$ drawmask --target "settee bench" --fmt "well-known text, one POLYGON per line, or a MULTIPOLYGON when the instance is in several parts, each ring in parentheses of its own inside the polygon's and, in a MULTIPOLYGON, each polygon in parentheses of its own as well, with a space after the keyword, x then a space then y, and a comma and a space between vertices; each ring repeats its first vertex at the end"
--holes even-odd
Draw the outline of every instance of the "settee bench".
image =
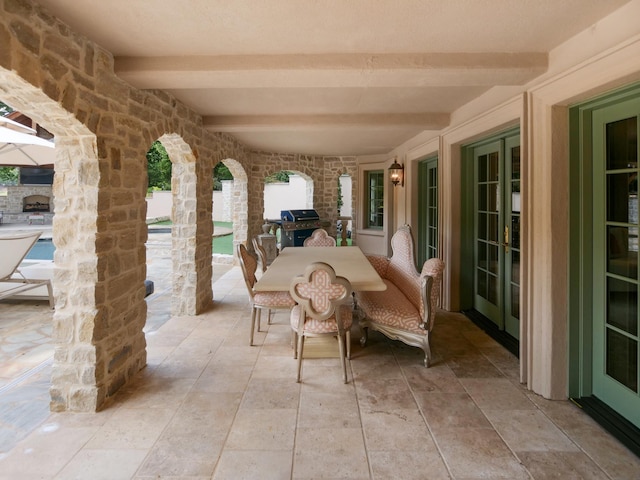
POLYGON ((433 258, 425 262, 420 273, 416 270, 414 256, 414 245, 410 227, 407 225, 400 228, 392 237, 391 244, 393 254, 390 258, 378 255, 367 255, 367 257, 387 286, 386 291, 360 291, 356 293, 357 307, 361 313, 360 326, 362 333, 361 344, 365 346, 368 339, 368 328, 376 330, 388 337, 422 349, 425 353, 424 364, 427 368, 431 362, 430 335, 434 325, 436 309, 440 304, 440 294, 444 264, 441 259, 433 258))

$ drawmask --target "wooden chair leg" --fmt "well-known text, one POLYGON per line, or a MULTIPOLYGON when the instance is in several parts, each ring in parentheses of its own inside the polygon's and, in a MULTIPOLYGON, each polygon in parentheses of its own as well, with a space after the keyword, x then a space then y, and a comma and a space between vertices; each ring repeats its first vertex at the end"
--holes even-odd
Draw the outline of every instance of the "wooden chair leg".
POLYGON ((347 380, 346 362, 345 351, 345 346, 344 342, 346 338, 339 334, 338 333, 338 337, 339 351, 342 365, 343 373, 343 380, 345 384, 348 383, 347 380))
POLYGON ((304 344, 304 335, 299 334, 298 337, 298 361, 297 378, 297 382, 300 383, 301 381, 301 375, 302 363, 304 344))
POLYGON ((252 307, 251 323, 250 334, 250 346, 253 346, 254 332, 256 320, 256 310, 258 310, 254 307, 252 307))
POLYGON ((347 330, 345 334, 346 340, 346 356, 350 361, 351 351, 351 334, 350 330, 347 330))
POLYGON ((298 348, 297 344, 298 340, 297 333, 296 331, 292 329, 291 331, 291 335, 292 339, 291 340, 293 352, 293 359, 297 359, 298 348))

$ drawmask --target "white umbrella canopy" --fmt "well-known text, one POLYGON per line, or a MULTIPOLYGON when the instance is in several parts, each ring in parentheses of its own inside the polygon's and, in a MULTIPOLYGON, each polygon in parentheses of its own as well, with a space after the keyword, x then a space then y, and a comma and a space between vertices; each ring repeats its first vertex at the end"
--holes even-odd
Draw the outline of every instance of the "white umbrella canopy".
POLYGON ((53 164, 55 159, 55 143, 39 137, 0 126, 0 166, 28 166, 35 167, 53 164))
POLYGON ((6 117, 0 116, 0 123, 9 128, 20 131, 25 131, 31 134, 35 134, 36 130, 6 117))

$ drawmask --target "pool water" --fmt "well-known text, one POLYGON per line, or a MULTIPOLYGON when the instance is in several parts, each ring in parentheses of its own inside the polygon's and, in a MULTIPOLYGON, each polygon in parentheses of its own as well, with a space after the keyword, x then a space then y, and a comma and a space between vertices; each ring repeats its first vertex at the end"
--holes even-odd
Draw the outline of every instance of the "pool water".
POLYGON ((26 255, 25 259, 40 260, 53 260, 54 250, 55 252, 55 246, 51 239, 39 239, 34 245, 28 254, 26 255))

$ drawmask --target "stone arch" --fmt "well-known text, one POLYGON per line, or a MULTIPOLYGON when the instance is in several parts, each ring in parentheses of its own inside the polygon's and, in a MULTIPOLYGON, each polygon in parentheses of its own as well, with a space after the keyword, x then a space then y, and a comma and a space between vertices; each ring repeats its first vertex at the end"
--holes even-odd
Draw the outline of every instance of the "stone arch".
POLYGON ((246 244, 248 237, 249 208, 248 201, 248 176, 242 164, 236 160, 231 158, 226 158, 220 161, 225 164, 234 178, 231 193, 231 216, 233 224, 234 252, 236 244, 241 243, 246 244))
POLYGON ((0 67, 0 97, 13 107, 25 114, 54 134, 56 151, 53 191, 54 198, 53 241, 56 246, 53 284, 55 300, 55 310, 53 314, 53 337, 56 347, 51 379, 50 408, 54 411, 96 411, 106 393, 102 371, 96 367, 108 359, 107 353, 108 333, 102 320, 107 314, 101 301, 104 293, 98 273, 107 268, 105 256, 100 254, 107 250, 109 242, 102 234, 98 218, 100 174, 96 136, 71 113, 36 87, 24 80, 15 73, 0 67))
POLYGON ((196 240, 198 212, 196 158, 190 146, 184 141, 180 135, 174 134, 163 134, 158 140, 165 148, 172 163, 172 208, 171 212, 172 228, 172 287, 171 310, 172 315, 195 315, 200 310, 197 297, 197 289, 196 252, 197 244, 196 240))

